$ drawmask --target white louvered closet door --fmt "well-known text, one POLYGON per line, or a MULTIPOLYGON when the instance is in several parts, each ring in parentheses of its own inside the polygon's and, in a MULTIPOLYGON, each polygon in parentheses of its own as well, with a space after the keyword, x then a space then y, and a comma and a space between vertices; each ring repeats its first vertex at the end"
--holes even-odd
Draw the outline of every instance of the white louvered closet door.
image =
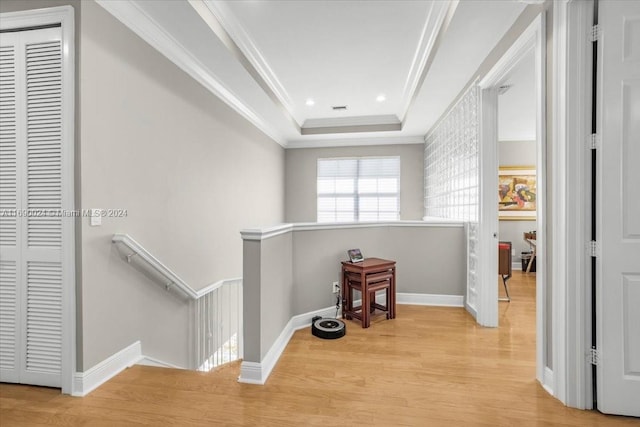
POLYGON ((63 234, 62 229, 63 166, 62 145, 62 67, 61 28, 56 28, 3 33, 0 40, 0 212, 0 345, 0 381, 61 387, 62 335, 63 234))

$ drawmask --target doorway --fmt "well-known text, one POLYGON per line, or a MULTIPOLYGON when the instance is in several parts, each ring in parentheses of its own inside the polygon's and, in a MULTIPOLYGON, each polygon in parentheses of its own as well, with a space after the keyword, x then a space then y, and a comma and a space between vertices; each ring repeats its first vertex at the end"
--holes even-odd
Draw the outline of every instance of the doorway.
MULTIPOLYGON (((481 274, 483 286, 480 291, 481 309, 489 326, 498 326, 498 288, 496 284, 496 267, 498 263, 498 235, 499 227, 496 191, 498 190, 498 119, 499 93, 508 85, 507 80, 527 58, 533 57, 535 121, 535 161, 537 193, 535 207, 535 230, 542 230, 536 236, 536 284, 535 295, 536 317, 536 378, 550 390, 553 381, 551 371, 547 369, 547 341, 546 314, 548 307, 546 295, 545 249, 546 237, 546 206, 544 193, 546 173, 545 76, 545 30, 544 15, 540 13, 483 79, 479 83, 481 94, 480 176, 482 184, 480 202, 480 247, 485 255, 482 259, 481 274)), ((525 210, 518 214, 529 216, 525 210)))
POLYGON ((500 242, 499 257, 498 285, 500 298, 498 326, 528 330, 535 332, 535 298, 537 255, 537 242, 536 207, 538 194, 536 174, 537 156, 535 77, 535 56, 532 48, 505 77, 498 89, 498 199, 498 237, 500 242))

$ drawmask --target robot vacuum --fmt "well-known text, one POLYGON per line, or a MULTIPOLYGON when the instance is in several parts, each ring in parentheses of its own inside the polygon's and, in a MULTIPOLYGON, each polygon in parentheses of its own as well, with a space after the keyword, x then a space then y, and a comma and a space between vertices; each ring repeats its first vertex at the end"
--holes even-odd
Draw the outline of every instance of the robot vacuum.
POLYGON ((317 317, 312 319, 312 334, 317 337, 325 339, 337 339, 343 337, 346 333, 346 325, 342 320, 317 317))

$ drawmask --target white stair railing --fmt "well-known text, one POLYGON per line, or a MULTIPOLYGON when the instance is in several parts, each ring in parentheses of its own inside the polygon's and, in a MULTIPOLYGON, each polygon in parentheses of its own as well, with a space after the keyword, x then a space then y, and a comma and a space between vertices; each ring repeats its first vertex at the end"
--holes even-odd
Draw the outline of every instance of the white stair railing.
POLYGON ((196 369, 200 371, 208 371, 215 367, 238 359, 242 357, 242 341, 241 337, 242 325, 242 280, 238 279, 234 281, 226 281, 213 291, 195 301, 196 334, 195 363, 196 369))
POLYGON ((201 371, 208 371, 222 364, 241 359, 243 354, 242 347, 242 278, 219 281, 199 290, 195 290, 130 236, 126 234, 114 234, 112 240, 124 260, 128 263, 143 271, 146 275, 164 286, 167 291, 175 289, 191 300, 191 312, 195 314, 192 319, 193 324, 191 329, 194 333, 191 342, 191 352, 194 356, 190 368, 201 371))

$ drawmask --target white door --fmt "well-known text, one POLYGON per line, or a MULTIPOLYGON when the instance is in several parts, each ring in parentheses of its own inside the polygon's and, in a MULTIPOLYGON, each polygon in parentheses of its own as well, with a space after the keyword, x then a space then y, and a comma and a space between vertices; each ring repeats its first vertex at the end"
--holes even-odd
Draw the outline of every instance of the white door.
POLYGON ((498 219, 496 191, 498 187, 497 135, 498 123, 497 119, 498 103, 498 96, 497 87, 488 87, 480 90, 480 132, 479 155, 479 218, 477 238, 478 252, 478 270, 477 275, 480 287, 476 319, 482 326, 498 327, 498 296, 497 277, 498 255, 498 219))
POLYGON ((597 169, 598 177, 598 233, 597 240, 601 247, 601 255, 597 260, 597 333, 600 356, 597 378, 597 393, 598 409, 605 413, 640 416, 640 159, 640 1, 599 1, 599 23, 603 32, 599 42, 599 63, 598 72, 600 105, 599 109, 602 141, 597 169))
POLYGON ((63 221, 61 216, 63 204, 63 169, 62 100, 62 55, 61 28, 44 29, 1 33, 0 45, 0 381, 15 382, 56 387, 61 387, 62 347, 62 298, 64 278, 63 265, 63 221))

